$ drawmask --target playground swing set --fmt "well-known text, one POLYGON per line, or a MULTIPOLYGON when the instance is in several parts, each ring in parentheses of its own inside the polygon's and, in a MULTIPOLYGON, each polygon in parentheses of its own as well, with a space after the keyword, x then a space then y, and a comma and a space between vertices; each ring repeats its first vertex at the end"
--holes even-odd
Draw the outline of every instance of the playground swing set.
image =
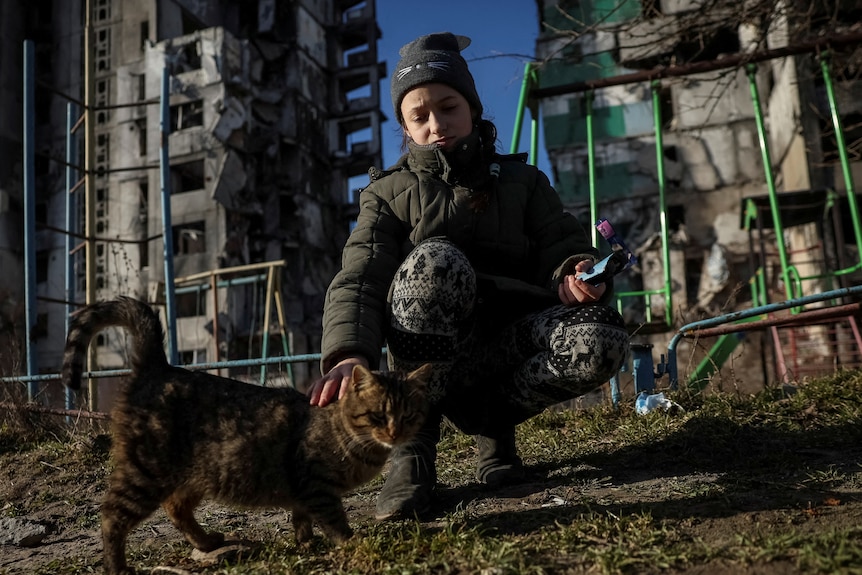
MULTIPOLYGON (((540 68, 534 63, 526 63, 511 146, 513 154, 520 142, 525 109, 531 113, 530 160, 535 161, 538 144, 538 103, 541 98, 578 93, 582 94, 586 140, 590 218, 599 228, 603 221, 597 212, 599 193, 596 188, 596 164, 593 102, 595 90, 606 87, 646 81, 650 83, 654 125, 659 218, 664 283, 660 288, 616 292, 617 309, 633 298, 643 298, 646 322, 654 322, 651 303, 653 295, 663 299, 664 314, 659 321, 667 332, 675 330, 663 146, 663 123, 660 101, 661 79, 738 66, 745 67, 753 106, 767 190, 766 198, 744 198, 742 209, 742 227, 749 232, 753 270, 749 282, 752 292, 752 308, 686 324, 678 328, 657 365, 653 363, 652 344, 632 343, 630 349, 631 369, 636 394, 653 392, 658 380, 667 374, 671 390, 679 386, 677 347, 683 338, 717 337, 705 357, 688 375, 685 385, 694 390, 703 390, 711 377, 729 357, 746 332, 754 330, 769 330, 775 350, 776 374, 781 382, 789 381, 789 373, 782 348, 787 346, 779 339, 779 327, 812 325, 838 320, 848 323, 854 341, 856 357, 862 354, 862 341, 857 318, 862 285, 845 285, 849 276, 862 270, 862 228, 847 149, 830 71, 830 51, 817 44, 747 54, 686 66, 664 68, 546 88, 540 88, 540 68), (788 217, 787 203, 800 195, 794 192, 778 193, 774 178, 767 133, 756 78, 757 62, 785 56, 816 52, 826 91, 846 192, 843 198, 831 189, 821 192, 820 211, 803 208, 809 219, 797 223, 813 222, 827 213, 848 212, 857 261, 849 263, 838 248, 839 270, 822 265, 817 273, 805 275, 790 260, 784 234, 783 219, 788 217), (786 299, 775 303, 768 302, 768 282, 763 229, 773 229, 786 299), (803 295, 803 284, 816 281, 827 289, 817 294, 803 295), (754 247, 755 231, 760 241, 759 258, 754 247), (819 304, 815 309, 804 309, 808 304, 819 304), (789 315, 776 313, 789 309, 789 315)), ((616 406, 621 398, 619 376, 610 381, 611 399, 616 406)), ((837 221, 836 245, 846 237, 837 221)), ((859 38, 848 38, 847 42, 858 43, 859 38)), ((832 38, 832 45, 840 44, 841 40, 832 38)), ((593 243, 599 245, 594 229, 593 243)))

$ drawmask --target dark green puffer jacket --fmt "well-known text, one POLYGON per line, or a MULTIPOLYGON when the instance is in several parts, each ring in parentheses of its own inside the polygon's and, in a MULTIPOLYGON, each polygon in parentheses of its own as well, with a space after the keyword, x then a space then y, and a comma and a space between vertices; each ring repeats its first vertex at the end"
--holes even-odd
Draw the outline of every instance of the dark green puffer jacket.
MULTIPOLYGON (((394 273, 413 247, 425 239, 444 236, 458 246, 469 258, 479 278, 479 296, 496 320, 514 320, 523 312, 560 303, 556 291, 563 274, 573 273, 575 263, 584 259, 596 260, 598 254, 581 224, 562 208, 561 201, 545 175, 521 156, 498 156, 500 169, 498 186, 494 189, 488 167, 479 160, 478 138, 474 131, 446 155, 438 148, 409 145, 409 150, 394 167, 384 172, 371 168, 371 183, 361 192, 358 222, 348 239, 342 255, 342 268, 329 286, 324 307, 321 370, 325 373, 345 356, 358 355, 367 358, 372 367, 378 366, 388 324, 387 299, 394 273), (474 208, 470 204, 491 190, 484 207, 474 208)), ((610 299, 610 286, 602 300, 610 299)))

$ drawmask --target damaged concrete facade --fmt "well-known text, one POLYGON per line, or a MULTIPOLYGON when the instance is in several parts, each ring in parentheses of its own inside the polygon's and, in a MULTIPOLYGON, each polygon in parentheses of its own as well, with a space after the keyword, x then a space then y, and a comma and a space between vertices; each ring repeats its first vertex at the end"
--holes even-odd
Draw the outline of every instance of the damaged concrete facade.
MULTIPOLYGON (((767 195, 766 180, 747 70, 743 67, 662 80, 660 91, 664 168, 672 277, 673 328, 651 330, 643 303, 627 299, 623 314, 634 329, 634 341, 655 344, 655 362, 678 326, 752 305, 748 281, 752 273, 752 253, 748 232, 741 227, 743 199, 767 195)), ((792 0, 771 2, 772 13, 764 14, 764 2, 727 3, 696 0, 562 2, 555 0, 538 0, 543 32, 537 42, 540 88, 623 75, 656 67, 719 59, 724 55, 785 47, 798 40, 803 22, 791 18, 799 2, 792 0)), ((642 82, 596 89, 593 102, 598 217, 607 217, 641 255, 640 273, 619 276, 616 291, 651 290, 664 285, 660 230, 659 186, 651 84, 642 82)), ((837 157, 823 152, 830 115, 812 54, 762 62, 753 74, 765 113, 775 179, 779 192, 831 189, 841 193, 846 189, 837 157)), ((589 222, 588 152, 583 93, 549 97, 540 101, 546 145, 559 193, 568 207, 589 222)), ((736 350, 727 365, 759 388, 775 376, 762 368, 762 340, 755 334, 736 350)), ((786 240, 798 266, 813 256, 804 252, 823 243, 814 224, 786 230, 786 240)), ((822 34, 837 34, 858 21, 858 13, 818 8, 833 19, 822 34)), ((773 248, 768 255, 770 301, 786 299, 773 248)), ((845 118, 859 116, 859 103, 851 98, 854 82, 843 82, 841 110, 845 118)), ((698 363, 704 354, 684 341, 679 350, 680 362, 698 363)), ((652 318, 663 318, 665 297, 649 296, 652 318)), ((808 281, 805 294, 824 290, 823 285, 808 281)), ((853 169, 859 182, 862 168, 857 154, 853 169)), ((814 19, 818 10, 799 12, 814 19)), ((845 281, 860 281, 858 272, 845 281)), ((860 256, 849 246, 851 260, 860 256)))
MULTIPOLYGON (((25 6, 16 15, 24 30, 41 27, 42 48, 67 54, 39 76, 54 89, 80 99, 84 89, 82 15, 87 6, 92 10, 95 112, 93 195, 95 206, 95 300, 126 294, 164 304, 164 267, 159 162, 161 150, 159 102, 163 70, 170 74, 170 197, 174 271, 177 278, 225 268, 284 260, 279 279, 291 353, 311 353, 319 350, 320 318, 325 291, 340 262, 340 254, 354 212, 350 179, 381 163, 379 85, 386 66, 378 61, 376 43, 379 36, 373 0, 271 0, 215 2, 184 0, 82 0, 69 2, 37 2, 53 16, 41 25, 25 6), (59 76, 56 64, 74 72, 59 76)), ((197 289, 177 294, 178 351, 182 364, 259 357, 262 322, 277 322, 276 314, 263 318, 264 281, 210 289, 214 285, 204 280, 197 289), (211 334, 217 324, 218 350, 211 334)), ((40 367, 44 372, 58 369, 64 336, 64 307, 39 303, 47 325, 39 340, 40 367)), ((41 297, 62 301, 64 256, 61 237, 40 233, 39 252, 48 270, 38 288, 41 297)), ((39 199, 49 226, 62 227, 64 203, 63 166, 55 162, 40 177, 39 199)), ((45 107, 52 115, 36 119, 43 149, 52 158, 64 156, 63 101, 54 96, 45 107)), ((100 368, 125 365, 122 336, 109 334, 98 340, 100 368)), ((77 264, 77 301, 83 301, 85 276, 81 259, 77 264)), ((8 269, 22 269, 21 254, 8 269)), ((308 377, 302 365, 293 378, 308 377)))

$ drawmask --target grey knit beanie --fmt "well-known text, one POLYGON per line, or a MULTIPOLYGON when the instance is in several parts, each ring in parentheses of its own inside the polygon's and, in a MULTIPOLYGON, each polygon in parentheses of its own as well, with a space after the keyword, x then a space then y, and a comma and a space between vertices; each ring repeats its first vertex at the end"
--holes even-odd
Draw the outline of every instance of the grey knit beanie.
POLYGON ((401 57, 391 78, 391 94, 395 113, 399 124, 404 124, 400 108, 402 100, 408 91, 421 84, 435 82, 447 84, 462 94, 476 111, 478 116, 482 114, 483 108, 476 89, 474 80, 460 51, 469 46, 472 41, 469 37, 443 32, 422 36, 402 47, 399 52, 401 57))

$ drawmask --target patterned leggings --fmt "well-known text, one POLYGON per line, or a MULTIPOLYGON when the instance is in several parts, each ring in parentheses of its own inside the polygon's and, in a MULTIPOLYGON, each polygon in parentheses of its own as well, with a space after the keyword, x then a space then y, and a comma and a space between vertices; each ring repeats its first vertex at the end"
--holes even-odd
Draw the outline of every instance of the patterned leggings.
POLYGON ((463 428, 484 424, 469 419, 485 420, 490 416, 504 416, 520 422, 554 404, 580 396, 607 381, 618 372, 627 354, 629 338, 622 319, 615 309, 604 305, 554 306, 524 316, 492 334, 484 333, 475 324, 477 293, 476 275, 466 256, 453 243, 441 238, 432 238, 417 245, 398 269, 391 288, 391 318, 388 336, 388 360, 390 369, 412 369, 425 362, 434 362, 435 368, 429 390, 433 402, 449 405, 456 416, 445 413, 463 428))

